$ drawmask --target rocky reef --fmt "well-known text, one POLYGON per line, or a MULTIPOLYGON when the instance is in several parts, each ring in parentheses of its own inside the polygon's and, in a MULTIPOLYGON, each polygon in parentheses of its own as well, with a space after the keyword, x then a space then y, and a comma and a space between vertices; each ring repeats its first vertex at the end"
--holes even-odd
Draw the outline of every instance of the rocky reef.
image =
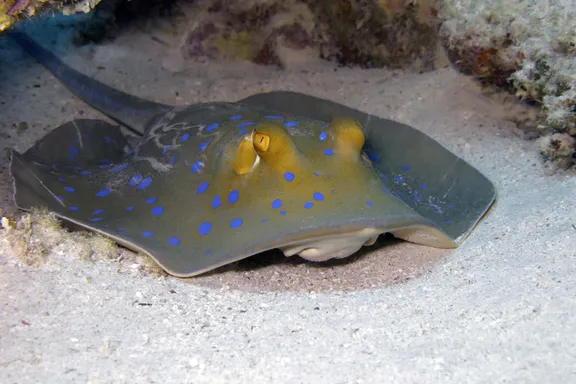
POLYGON ((541 107, 541 115, 537 125, 541 137, 538 141, 543 159, 565 169, 576 164, 576 38, 576 4, 571 0, 528 1, 524 0, 512 1, 487 0, 483 1, 465 0, 443 0, 440 15, 443 20, 439 33, 452 61, 461 71, 478 77, 481 81, 507 88, 520 98, 541 107))
POLYGON ((506 90, 527 103, 539 106, 541 111, 539 119, 531 124, 535 126, 543 159, 561 168, 576 165, 576 5, 570 0, 527 1, 471 0, 208 0, 188 3, 171 0, 141 0, 137 1, 101 0, 4 0, 0 4, 0 31, 16 21, 42 11, 58 11, 66 14, 89 11, 96 6, 91 22, 84 22, 78 29, 77 43, 94 42, 111 37, 125 20, 163 12, 170 15, 178 7, 187 9, 178 15, 178 22, 186 25, 181 40, 180 54, 184 60, 245 60, 264 65, 273 65, 283 68, 306 64, 311 58, 335 61, 342 65, 399 68, 408 71, 428 71, 447 64, 448 58, 460 71, 475 77, 484 84, 506 90))

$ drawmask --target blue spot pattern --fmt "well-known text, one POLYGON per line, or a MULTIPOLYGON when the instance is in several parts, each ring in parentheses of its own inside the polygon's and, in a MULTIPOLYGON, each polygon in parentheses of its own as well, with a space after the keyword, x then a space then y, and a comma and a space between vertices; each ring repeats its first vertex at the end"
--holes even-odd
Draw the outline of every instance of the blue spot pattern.
POLYGON ((285 172, 284 175, 284 179, 289 182, 290 182, 294 181, 295 177, 294 173, 290 172, 285 172))
POLYGON ((148 177, 144 179, 138 184, 137 189, 142 190, 146 189, 147 188, 151 185, 152 181, 152 179, 148 177))
POLYGON ((190 167, 190 171, 193 173, 198 173, 204 166, 202 162, 201 161, 197 161, 190 167))
POLYGON ((146 200, 146 204, 154 204, 157 200, 157 198, 156 197, 152 197, 146 200))
POLYGON ((276 199, 271 203, 271 207, 274 209, 278 209, 282 207, 282 201, 280 199, 276 199))
POLYGON ((221 206, 222 202, 219 196, 217 194, 212 200, 211 204, 212 208, 216 209, 217 208, 221 206))
POLYGON ((286 127, 294 127, 298 125, 299 123, 299 121, 287 121, 289 122, 285 122, 284 125, 286 127))
POLYGON ((179 140, 182 142, 189 140, 190 136, 191 136, 189 132, 187 132, 182 135, 181 135, 179 140))
POLYGON ((151 212, 153 215, 158 216, 162 215, 164 208, 161 206, 156 206, 152 208, 151 212))
POLYGON ((311 202, 307 202, 302 206, 306 209, 310 209, 312 208, 314 204, 311 202))
POLYGON ((325 149, 323 153, 324 153, 324 155, 328 156, 332 156, 334 152, 333 151, 332 149, 325 149))
POLYGON ((219 127, 219 124, 217 123, 213 123, 207 126, 206 126, 204 130, 209 133, 214 131, 215 130, 219 127))
POLYGON ((228 202, 231 204, 233 204, 237 202, 239 197, 239 193, 238 190, 233 190, 229 193, 228 198, 228 202))
POLYGON ((171 246, 172 245, 176 246, 180 244, 180 239, 176 237, 170 237, 169 239, 168 237, 168 242, 171 246))
POLYGON ((97 198, 98 197, 104 197, 109 195, 111 191, 108 189, 103 189, 96 193, 97 198))
POLYGON ((199 184, 196 191, 197 194, 201 194, 205 192, 208 188, 208 182, 203 182, 199 184))
POLYGON ((233 228, 237 228, 241 226, 243 222, 242 219, 238 218, 234 218, 230 223, 230 228, 235 229, 233 228))
POLYGON ((313 195, 313 199, 317 201, 323 201, 324 199, 324 195, 320 192, 314 192, 313 195))
POLYGON ((198 230, 199 234, 203 236, 209 234, 212 228, 212 224, 209 222, 203 222, 198 228, 198 230))

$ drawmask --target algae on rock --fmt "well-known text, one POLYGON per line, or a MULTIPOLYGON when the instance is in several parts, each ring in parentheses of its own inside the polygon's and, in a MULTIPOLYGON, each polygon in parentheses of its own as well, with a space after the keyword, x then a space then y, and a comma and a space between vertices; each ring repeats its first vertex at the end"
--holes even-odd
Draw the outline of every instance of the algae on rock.
POLYGON ((441 16, 444 20, 440 30, 440 35, 456 65, 463 71, 480 77, 490 82, 508 86, 521 98, 542 105, 542 115, 539 127, 544 139, 540 141, 542 157, 564 168, 576 164, 576 154, 575 141, 568 138, 576 135, 576 3, 572 0, 521 0, 513 1, 491 0, 480 1, 472 0, 444 0, 441 10, 441 16))

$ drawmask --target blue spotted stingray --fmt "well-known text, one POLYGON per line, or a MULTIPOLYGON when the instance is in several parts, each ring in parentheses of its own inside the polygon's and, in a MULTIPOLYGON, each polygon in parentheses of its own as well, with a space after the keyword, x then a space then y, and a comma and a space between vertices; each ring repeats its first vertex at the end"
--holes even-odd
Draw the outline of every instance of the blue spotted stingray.
POLYGON ((426 135, 409 126, 367 114, 330 101, 298 93, 281 91, 255 95, 236 102, 218 102, 176 107, 151 102, 118 91, 73 70, 21 32, 10 32, 10 36, 49 70, 74 94, 136 134, 136 140, 132 140, 116 125, 100 120, 78 119, 56 128, 23 155, 12 150, 11 172, 14 179, 16 204, 23 210, 39 207, 47 208, 64 220, 110 237, 122 245, 148 254, 170 274, 183 277, 192 276, 270 249, 279 248, 288 256, 295 255, 314 261, 347 257, 365 245, 372 245, 379 234, 391 233, 398 238, 429 246, 447 248, 457 247, 495 201, 495 190, 491 182, 479 172, 426 135))

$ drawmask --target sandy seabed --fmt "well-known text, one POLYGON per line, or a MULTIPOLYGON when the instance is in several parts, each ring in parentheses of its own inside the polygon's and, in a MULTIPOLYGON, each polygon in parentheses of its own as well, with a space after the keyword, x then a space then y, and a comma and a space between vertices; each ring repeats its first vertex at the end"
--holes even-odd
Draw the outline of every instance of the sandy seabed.
MULTIPOLYGON (((342 69, 319 61, 281 71, 245 63, 197 64, 179 62, 171 47, 133 31, 108 44, 72 50, 62 45, 56 52, 70 65, 110 85, 147 99, 177 105, 209 101, 234 101, 261 91, 292 90, 330 99, 377 115, 397 120, 420 129, 483 172, 495 183, 499 195, 497 204, 458 250, 441 250, 400 242, 382 241, 347 262, 321 267, 269 254, 195 279, 180 279, 148 273, 127 252, 123 262, 92 254, 88 260, 78 256, 85 245, 76 235, 48 253, 39 265, 25 265, 15 253, 5 232, 0 232, 0 383, 131 382, 248 383, 322 383, 383 382, 390 383, 573 382, 576 378, 576 178, 573 172, 548 173, 538 158, 536 143, 519 139, 516 125, 510 119, 530 113, 526 108, 486 94, 471 80, 448 68, 422 74, 405 74, 383 70, 342 69)), ((1 147, 24 151, 53 128, 75 118, 103 118, 100 114, 76 99, 46 71, 5 39, 0 38, 0 63, 1 147), (19 122, 26 122, 29 128, 17 134, 19 122)), ((0 205, 10 205, 11 185, 6 154, 0 159, 0 205)), ((35 35, 40 42, 50 45, 51 38, 35 35)))

